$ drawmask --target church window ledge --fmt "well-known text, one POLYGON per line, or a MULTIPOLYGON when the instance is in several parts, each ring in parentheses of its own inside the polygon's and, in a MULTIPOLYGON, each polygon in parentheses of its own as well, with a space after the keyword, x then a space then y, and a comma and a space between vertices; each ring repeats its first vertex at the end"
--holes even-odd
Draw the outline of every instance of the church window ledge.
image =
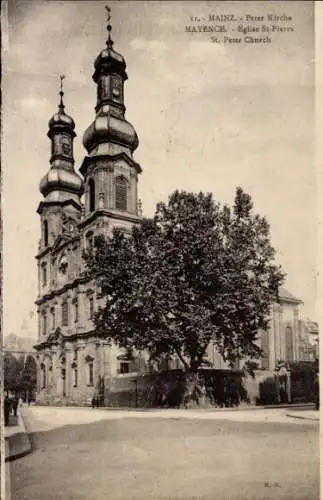
POLYGON ((119 371, 117 371, 116 376, 119 378, 132 378, 132 377, 140 375, 141 374, 137 371, 130 371, 126 373, 122 373, 119 371))

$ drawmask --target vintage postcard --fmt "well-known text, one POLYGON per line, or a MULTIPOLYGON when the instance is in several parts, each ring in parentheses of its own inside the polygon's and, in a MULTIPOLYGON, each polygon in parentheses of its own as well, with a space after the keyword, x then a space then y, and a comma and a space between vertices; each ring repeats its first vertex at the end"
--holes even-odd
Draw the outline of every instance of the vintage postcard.
POLYGON ((319 429, 319 317, 318 282, 319 242, 318 221, 319 87, 320 66, 318 15, 320 1, 111 1, 6 0, 2 10, 2 149, 3 263, 2 498, 9 500, 140 500, 232 500, 245 499, 318 500, 320 493, 319 429))

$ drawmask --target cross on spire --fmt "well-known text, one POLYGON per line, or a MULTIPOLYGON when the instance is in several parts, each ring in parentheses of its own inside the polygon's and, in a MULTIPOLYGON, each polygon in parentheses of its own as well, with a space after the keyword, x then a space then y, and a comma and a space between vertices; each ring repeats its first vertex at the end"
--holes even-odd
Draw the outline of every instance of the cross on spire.
POLYGON ((63 80, 65 79, 65 75, 60 75, 60 93, 59 91, 60 99, 59 109, 62 113, 63 112, 65 107, 63 101, 64 92, 63 91, 63 80))
POLYGON ((111 9, 109 6, 105 6, 107 19, 107 23, 108 39, 106 43, 107 43, 108 48, 111 48, 113 44, 113 42, 111 38, 111 35, 112 27, 110 23, 111 19, 111 9))

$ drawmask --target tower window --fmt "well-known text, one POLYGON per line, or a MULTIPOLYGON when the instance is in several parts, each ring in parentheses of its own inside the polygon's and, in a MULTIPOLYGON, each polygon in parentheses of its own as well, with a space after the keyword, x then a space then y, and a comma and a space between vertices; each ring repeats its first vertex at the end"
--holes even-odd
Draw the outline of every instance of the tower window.
POLYGON ((92 319, 93 319, 94 311, 94 300, 93 296, 90 296, 89 299, 89 318, 92 319))
POLYGON ((90 232, 86 234, 86 249, 87 251, 92 252, 93 250, 93 233, 91 230, 90 232))
POLYGON ((51 310, 51 315, 52 325, 52 329, 55 329, 56 324, 55 313, 55 309, 54 306, 51 310))
POLYGON ((43 224, 43 233, 44 245, 47 246, 48 244, 48 222, 46 219, 43 224))
POLYGON ((42 280, 43 286, 46 286, 47 284, 47 264, 45 263, 43 263, 42 268, 42 280))
POLYGON ((115 191, 116 209, 127 211, 127 180, 123 177, 117 177, 115 181, 115 191))
POLYGON ((46 336, 47 332, 47 315, 46 311, 43 311, 42 316, 42 330, 43 336, 46 336))
POLYGON ((89 182, 89 208, 90 212, 94 211, 95 209, 95 183, 93 179, 90 179, 89 182))
POLYGON ((74 302, 74 321, 77 322, 79 321, 79 310, 78 299, 76 298, 74 302))
POLYGON ((68 303, 69 302, 65 301, 62 304, 62 325, 64 326, 68 326, 68 303))

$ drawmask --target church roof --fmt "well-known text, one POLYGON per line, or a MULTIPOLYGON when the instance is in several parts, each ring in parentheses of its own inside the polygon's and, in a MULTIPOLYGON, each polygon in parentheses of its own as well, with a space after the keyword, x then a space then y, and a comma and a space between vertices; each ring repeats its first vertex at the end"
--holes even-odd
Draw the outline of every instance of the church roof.
POLYGON ((281 301, 297 303, 302 303, 302 301, 291 294, 288 290, 283 287, 280 287, 279 290, 279 297, 281 301))

